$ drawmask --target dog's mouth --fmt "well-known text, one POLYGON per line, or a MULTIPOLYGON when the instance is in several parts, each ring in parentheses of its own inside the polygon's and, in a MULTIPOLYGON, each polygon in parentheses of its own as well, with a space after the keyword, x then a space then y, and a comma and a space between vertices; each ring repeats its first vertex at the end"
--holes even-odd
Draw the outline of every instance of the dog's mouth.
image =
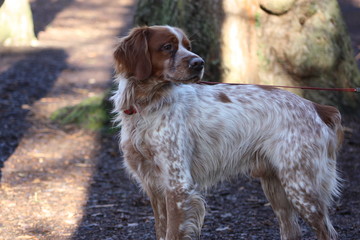
POLYGON ((188 76, 190 77, 184 78, 177 78, 167 75, 165 77, 167 80, 178 83, 195 83, 199 82, 202 78, 202 74, 195 74, 193 75, 188 76))

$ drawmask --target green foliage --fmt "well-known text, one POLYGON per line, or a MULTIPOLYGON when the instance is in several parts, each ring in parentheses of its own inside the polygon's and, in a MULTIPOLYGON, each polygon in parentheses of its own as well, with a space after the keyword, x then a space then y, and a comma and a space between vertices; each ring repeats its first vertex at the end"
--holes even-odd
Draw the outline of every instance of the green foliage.
POLYGON ((148 25, 168 25, 180 27, 188 34, 192 43, 193 51, 202 57, 206 63, 206 69, 204 78, 209 81, 220 81, 222 72, 221 63, 221 52, 220 48, 221 30, 222 19, 224 14, 222 8, 222 1, 216 0, 200 0, 196 1, 186 0, 139 0, 137 11, 135 17, 135 24, 139 26, 148 25))
POLYGON ((112 132, 116 131, 111 124, 111 117, 110 111, 111 105, 107 99, 105 94, 100 95, 86 99, 82 102, 74 106, 65 107, 58 110, 53 113, 50 117, 51 120, 58 123, 62 125, 74 124, 86 129, 97 131, 112 132))
POLYGON ((260 28, 261 26, 261 16, 258 11, 255 15, 255 24, 256 28, 260 28))

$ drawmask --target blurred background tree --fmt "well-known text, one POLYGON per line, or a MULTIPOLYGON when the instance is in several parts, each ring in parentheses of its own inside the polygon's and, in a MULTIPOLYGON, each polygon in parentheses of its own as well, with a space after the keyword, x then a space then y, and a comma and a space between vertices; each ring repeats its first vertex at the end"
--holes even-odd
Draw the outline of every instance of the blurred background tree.
POLYGON ((0 0, 0 46, 28 46, 32 45, 36 43, 36 38, 34 32, 34 28, 32 14, 28 0, 0 0))
MULTIPOLYGON (((193 41, 193 50, 206 60, 206 71, 205 80, 215 81, 296 86, 339 87, 360 87, 360 76, 351 47, 350 40, 345 27, 338 4, 336 0, 252 0, 200 0, 196 1, 186 0, 139 0, 135 21, 135 25, 144 25, 165 24, 178 26, 185 29, 193 41)), ((295 90, 296 93, 319 103, 334 105, 345 111, 360 112, 360 98, 358 94, 351 93, 302 90, 295 90)))
MULTIPOLYGON (((299 85, 323 87, 360 87, 360 76, 351 44, 337 0, 260 0, 258 15, 259 22, 256 28, 257 33, 259 78, 261 82, 272 84, 299 85)), ((298 93, 306 98, 318 102, 337 106, 343 110, 353 113, 360 112, 360 95, 355 93, 315 91, 305 90, 298 93)))

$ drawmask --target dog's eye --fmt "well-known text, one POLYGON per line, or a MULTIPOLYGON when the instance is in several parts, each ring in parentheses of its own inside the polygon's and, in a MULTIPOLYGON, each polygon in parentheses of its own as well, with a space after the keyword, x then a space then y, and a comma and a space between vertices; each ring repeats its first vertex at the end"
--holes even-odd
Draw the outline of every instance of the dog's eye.
POLYGON ((165 51, 172 51, 173 47, 174 46, 170 43, 166 43, 168 44, 164 44, 161 49, 165 51))

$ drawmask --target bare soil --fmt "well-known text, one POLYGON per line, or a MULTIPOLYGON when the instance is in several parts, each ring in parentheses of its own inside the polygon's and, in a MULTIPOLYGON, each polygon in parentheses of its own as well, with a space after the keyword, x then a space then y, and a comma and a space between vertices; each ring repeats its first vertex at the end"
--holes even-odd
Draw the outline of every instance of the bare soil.
MULTIPOLYGON (((109 87, 112 77, 112 51, 116 41, 115 36, 124 35, 131 26, 135 3, 131 0, 31 0, 39 46, 33 48, 11 49, 0 49, 0 240, 29 239, 68 240, 155 239, 153 227, 154 220, 148 199, 128 177, 121 166, 121 159, 117 145, 118 137, 88 131, 72 126, 63 127, 49 121, 50 113, 62 107, 76 104, 87 97, 99 94, 109 87)), ((259 180, 241 178, 220 185, 206 193, 208 208, 201 239, 279 239, 278 223, 261 189, 259 180)), ((332 210, 332 219, 340 239, 353 240, 360 239, 360 131, 359 118, 345 115, 346 139, 339 157, 339 169, 344 180, 342 195, 332 210)), ((360 60, 360 2, 342 0, 341 4, 353 43, 356 55, 360 60)), ((304 239, 314 239, 311 230, 303 223, 304 239)))

